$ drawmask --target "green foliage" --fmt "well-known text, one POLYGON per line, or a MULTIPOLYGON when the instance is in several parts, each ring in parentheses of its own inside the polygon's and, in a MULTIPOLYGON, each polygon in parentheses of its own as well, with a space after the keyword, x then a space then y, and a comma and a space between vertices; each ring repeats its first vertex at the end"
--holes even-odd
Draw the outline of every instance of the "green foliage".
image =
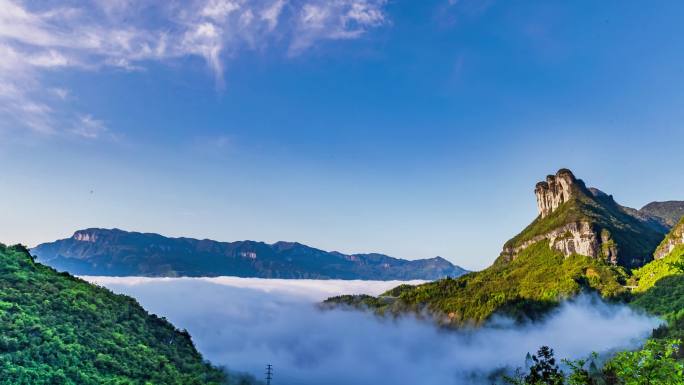
POLYGON ((620 283, 625 277, 624 271, 589 257, 574 255, 566 258, 560 252, 550 249, 548 243, 541 241, 524 250, 512 263, 496 264, 480 272, 471 273, 456 279, 445 279, 415 286, 404 286, 391 290, 387 293, 399 298, 390 300, 382 296, 377 298, 371 297, 345 296, 329 299, 328 304, 341 303, 366 306, 383 313, 388 311, 394 313, 409 311, 420 313, 425 309, 442 316, 444 323, 456 326, 474 323, 479 324, 496 312, 504 313, 520 320, 539 316, 558 304, 561 299, 568 298, 586 289, 595 290, 605 297, 616 297, 624 294, 625 290, 620 283))
POLYGON ((532 356, 533 363, 524 379, 526 383, 538 385, 563 385, 564 376, 557 364, 554 355, 553 349, 546 346, 542 346, 535 355, 532 356))
MULTIPOLYGON (((380 295, 386 297, 398 297, 405 292, 409 292, 415 288, 415 285, 403 284, 400 285, 389 290, 380 295)), ((452 279, 450 278, 445 278, 448 279, 452 279)))
POLYGON ((518 246, 523 243, 530 240, 536 236, 546 234, 553 230, 561 227, 569 223, 587 221, 591 219, 585 212, 584 207, 579 199, 575 199, 563 204, 547 216, 543 218, 539 216, 519 234, 507 242, 503 247, 513 247, 518 246))
POLYGON ((340 305, 361 310, 369 309, 376 309, 381 307, 386 304, 380 298, 364 294, 360 295, 343 295, 331 297, 322 302, 323 309, 336 307, 340 305))
POLYGON ((684 364, 676 360, 675 356, 679 348, 680 341, 675 340, 669 341, 660 341, 650 340, 643 349, 632 352, 620 352, 606 365, 605 372, 615 376, 621 385, 684 385, 684 364))
POLYGON ((570 373, 566 375, 560 371, 555 363, 552 350, 546 347, 542 347, 537 355, 532 357, 534 363, 529 369, 528 374, 523 375, 521 369, 517 369, 513 377, 504 376, 504 382, 515 385, 612 385, 684 385, 684 364, 675 358, 679 349, 680 341, 676 340, 663 341, 649 340, 644 348, 636 351, 619 352, 601 369, 597 364, 598 359, 595 353, 588 359, 572 361, 563 360, 570 373))
POLYGON ((684 216, 681 219, 665 237, 662 241, 658 246, 656 250, 656 253, 667 247, 672 243, 677 243, 673 240, 676 238, 681 238, 684 232, 684 216))
POLYGON ((626 267, 635 267, 640 266, 646 261, 650 259, 653 252, 663 238, 663 234, 655 230, 628 213, 608 196, 594 196, 587 190, 580 185, 572 187, 576 190, 573 198, 562 204, 555 210, 544 218, 538 217, 519 234, 505 244, 503 248, 513 248, 533 239, 537 236, 541 236, 570 223, 585 222, 589 223, 598 234, 604 233, 609 234, 611 238, 603 246, 605 255, 611 246, 616 246, 620 256, 619 264, 626 267))
POLYGON ((647 291, 638 294, 632 302, 632 306, 642 309, 653 315, 661 316, 665 318, 671 318, 684 309, 684 275, 671 275, 660 279, 647 291))
POLYGON ((655 286, 655 284, 663 278, 669 276, 684 273, 681 268, 684 263, 684 245, 679 245, 663 258, 651 262, 637 270, 633 271, 633 277, 639 282, 635 292, 644 292, 655 286))
POLYGON ((224 374, 204 361, 194 346, 187 331, 180 331, 164 319, 147 313, 134 299, 121 295, 116 295, 104 288, 98 287, 35 262, 23 247, 0 245, 0 384, 108 384, 112 385, 135 384, 147 385, 158 384, 220 384, 225 381, 224 374))
POLYGON ((607 382, 603 379, 603 374, 597 365, 598 355, 593 352, 589 359, 568 360, 566 359, 562 362, 568 367, 570 372, 566 379, 566 383, 569 385, 603 385, 607 382))

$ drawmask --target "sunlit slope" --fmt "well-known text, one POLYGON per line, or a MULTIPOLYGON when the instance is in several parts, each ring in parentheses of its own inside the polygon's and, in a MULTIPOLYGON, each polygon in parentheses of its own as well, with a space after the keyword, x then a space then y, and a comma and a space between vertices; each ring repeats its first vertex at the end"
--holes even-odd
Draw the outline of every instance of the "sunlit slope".
POLYGON ((545 204, 545 200, 556 200, 560 203, 542 213, 520 233, 505 243, 500 259, 514 259, 518 251, 525 248, 527 244, 543 239, 549 240, 553 248, 563 251, 565 255, 576 253, 603 259, 628 268, 639 267, 651 260, 654 251, 669 229, 658 219, 620 205, 611 196, 595 188, 587 188, 582 180, 577 178, 568 170, 562 169, 554 176, 547 177, 547 182, 539 182, 537 189, 537 205, 545 204), (541 183, 545 186, 556 181, 563 181, 564 191, 549 191, 539 187, 541 183))
POLYGON ((655 338, 673 338, 684 339, 684 245, 679 245, 663 258, 653 261, 636 271, 633 279, 638 281, 638 285, 635 291, 635 297, 632 303, 634 307, 642 309, 649 313, 663 318, 667 323, 653 333, 655 338))
POLYGON ((655 333, 655 337, 672 338, 684 338, 684 219, 682 219, 665 238, 655 252, 656 259, 635 271, 630 279, 631 284, 636 286, 634 290, 635 296, 633 306, 640 308, 650 313, 661 317, 666 320, 667 324, 658 329, 655 333))
POLYGON ((7 247, 0 244, 0 384, 179 384, 220 384, 224 379, 222 372, 204 362, 194 346, 187 332, 178 330, 164 319, 148 314, 133 298, 114 294, 107 290, 34 262, 26 249, 20 246, 7 247))
POLYGON ((444 324, 456 326, 481 323, 497 312, 519 318, 534 318, 557 304, 561 300, 575 295, 584 290, 593 290, 605 297, 615 297, 624 294, 626 290, 621 284, 626 276, 622 268, 610 265, 601 260, 575 254, 568 257, 557 251, 550 249, 547 242, 541 241, 523 250, 516 259, 508 263, 496 263, 483 271, 471 273, 456 279, 445 279, 416 286, 403 286, 392 290, 378 297, 358 296, 342 296, 329 299, 327 305, 346 304, 356 306, 367 306, 381 313, 428 312, 444 324))

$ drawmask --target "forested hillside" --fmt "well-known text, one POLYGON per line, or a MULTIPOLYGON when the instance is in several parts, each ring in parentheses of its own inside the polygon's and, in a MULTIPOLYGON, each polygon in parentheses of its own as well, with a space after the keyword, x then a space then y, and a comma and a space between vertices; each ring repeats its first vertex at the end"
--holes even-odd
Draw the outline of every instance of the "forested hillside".
POLYGON ((223 372, 204 361, 194 346, 187 332, 178 330, 164 319, 147 313, 134 299, 123 295, 116 295, 107 290, 35 262, 23 246, 0 246, 0 384, 14 385, 67 384, 89 385, 114 384, 175 384, 180 385, 225 383, 226 379, 223 372))
POLYGON ((385 293, 378 298, 366 296, 338 296, 325 301, 327 305, 342 304, 369 307, 380 313, 423 312, 427 310, 441 322, 453 326, 484 322, 495 312, 504 313, 519 319, 536 317, 557 304, 561 299, 570 297, 584 290, 595 290, 605 297, 623 296, 627 290, 620 284, 627 278, 623 268, 610 265, 601 260, 575 254, 566 258, 561 252, 551 249, 546 242, 541 241, 522 251, 515 260, 508 263, 501 261, 482 271, 465 275, 456 279, 445 279, 416 286, 405 285, 385 293))

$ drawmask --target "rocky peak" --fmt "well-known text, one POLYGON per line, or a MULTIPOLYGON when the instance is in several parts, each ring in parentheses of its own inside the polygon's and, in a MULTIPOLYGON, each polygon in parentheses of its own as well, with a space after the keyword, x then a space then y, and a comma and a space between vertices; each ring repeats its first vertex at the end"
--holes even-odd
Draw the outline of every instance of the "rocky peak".
POLYGON ((95 243, 110 242, 118 238, 128 236, 126 235, 132 234, 116 228, 111 229, 97 228, 88 228, 86 229, 78 230, 72 235, 71 239, 78 241, 95 243))
POLYGON ((98 238, 97 234, 93 231, 85 230, 80 230, 78 231, 77 231, 73 234, 72 239, 79 241, 86 242, 95 242, 98 238))
POLYGON ((552 249, 558 250, 566 256, 578 254, 605 260, 611 263, 629 267, 639 266, 649 259, 667 230, 661 223, 644 215, 639 215, 638 211, 618 205, 611 195, 594 188, 589 188, 569 170, 561 169, 554 175, 549 175, 546 180, 536 184, 535 193, 538 209, 538 217, 520 233, 505 244, 500 257, 505 261, 512 261, 524 250, 537 242, 546 241, 552 249))
POLYGON ((576 186, 583 186, 582 181, 575 178, 574 174, 569 169, 561 169, 554 175, 547 176, 545 181, 542 181, 536 184, 535 191, 537 202, 538 213, 544 218, 554 211, 562 204, 570 200, 575 195, 578 190, 576 186))

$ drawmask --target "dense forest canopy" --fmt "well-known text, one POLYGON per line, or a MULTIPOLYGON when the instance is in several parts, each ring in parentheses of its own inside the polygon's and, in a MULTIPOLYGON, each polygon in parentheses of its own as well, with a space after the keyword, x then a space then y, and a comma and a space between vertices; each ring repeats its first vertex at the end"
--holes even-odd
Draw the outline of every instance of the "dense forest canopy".
POLYGON ((147 313, 134 299, 123 295, 116 295, 107 290, 35 262, 24 247, 0 245, 0 384, 14 385, 67 384, 137 384, 218 385, 227 381, 223 372, 204 361, 194 346, 188 333, 177 329, 164 319, 147 313))

